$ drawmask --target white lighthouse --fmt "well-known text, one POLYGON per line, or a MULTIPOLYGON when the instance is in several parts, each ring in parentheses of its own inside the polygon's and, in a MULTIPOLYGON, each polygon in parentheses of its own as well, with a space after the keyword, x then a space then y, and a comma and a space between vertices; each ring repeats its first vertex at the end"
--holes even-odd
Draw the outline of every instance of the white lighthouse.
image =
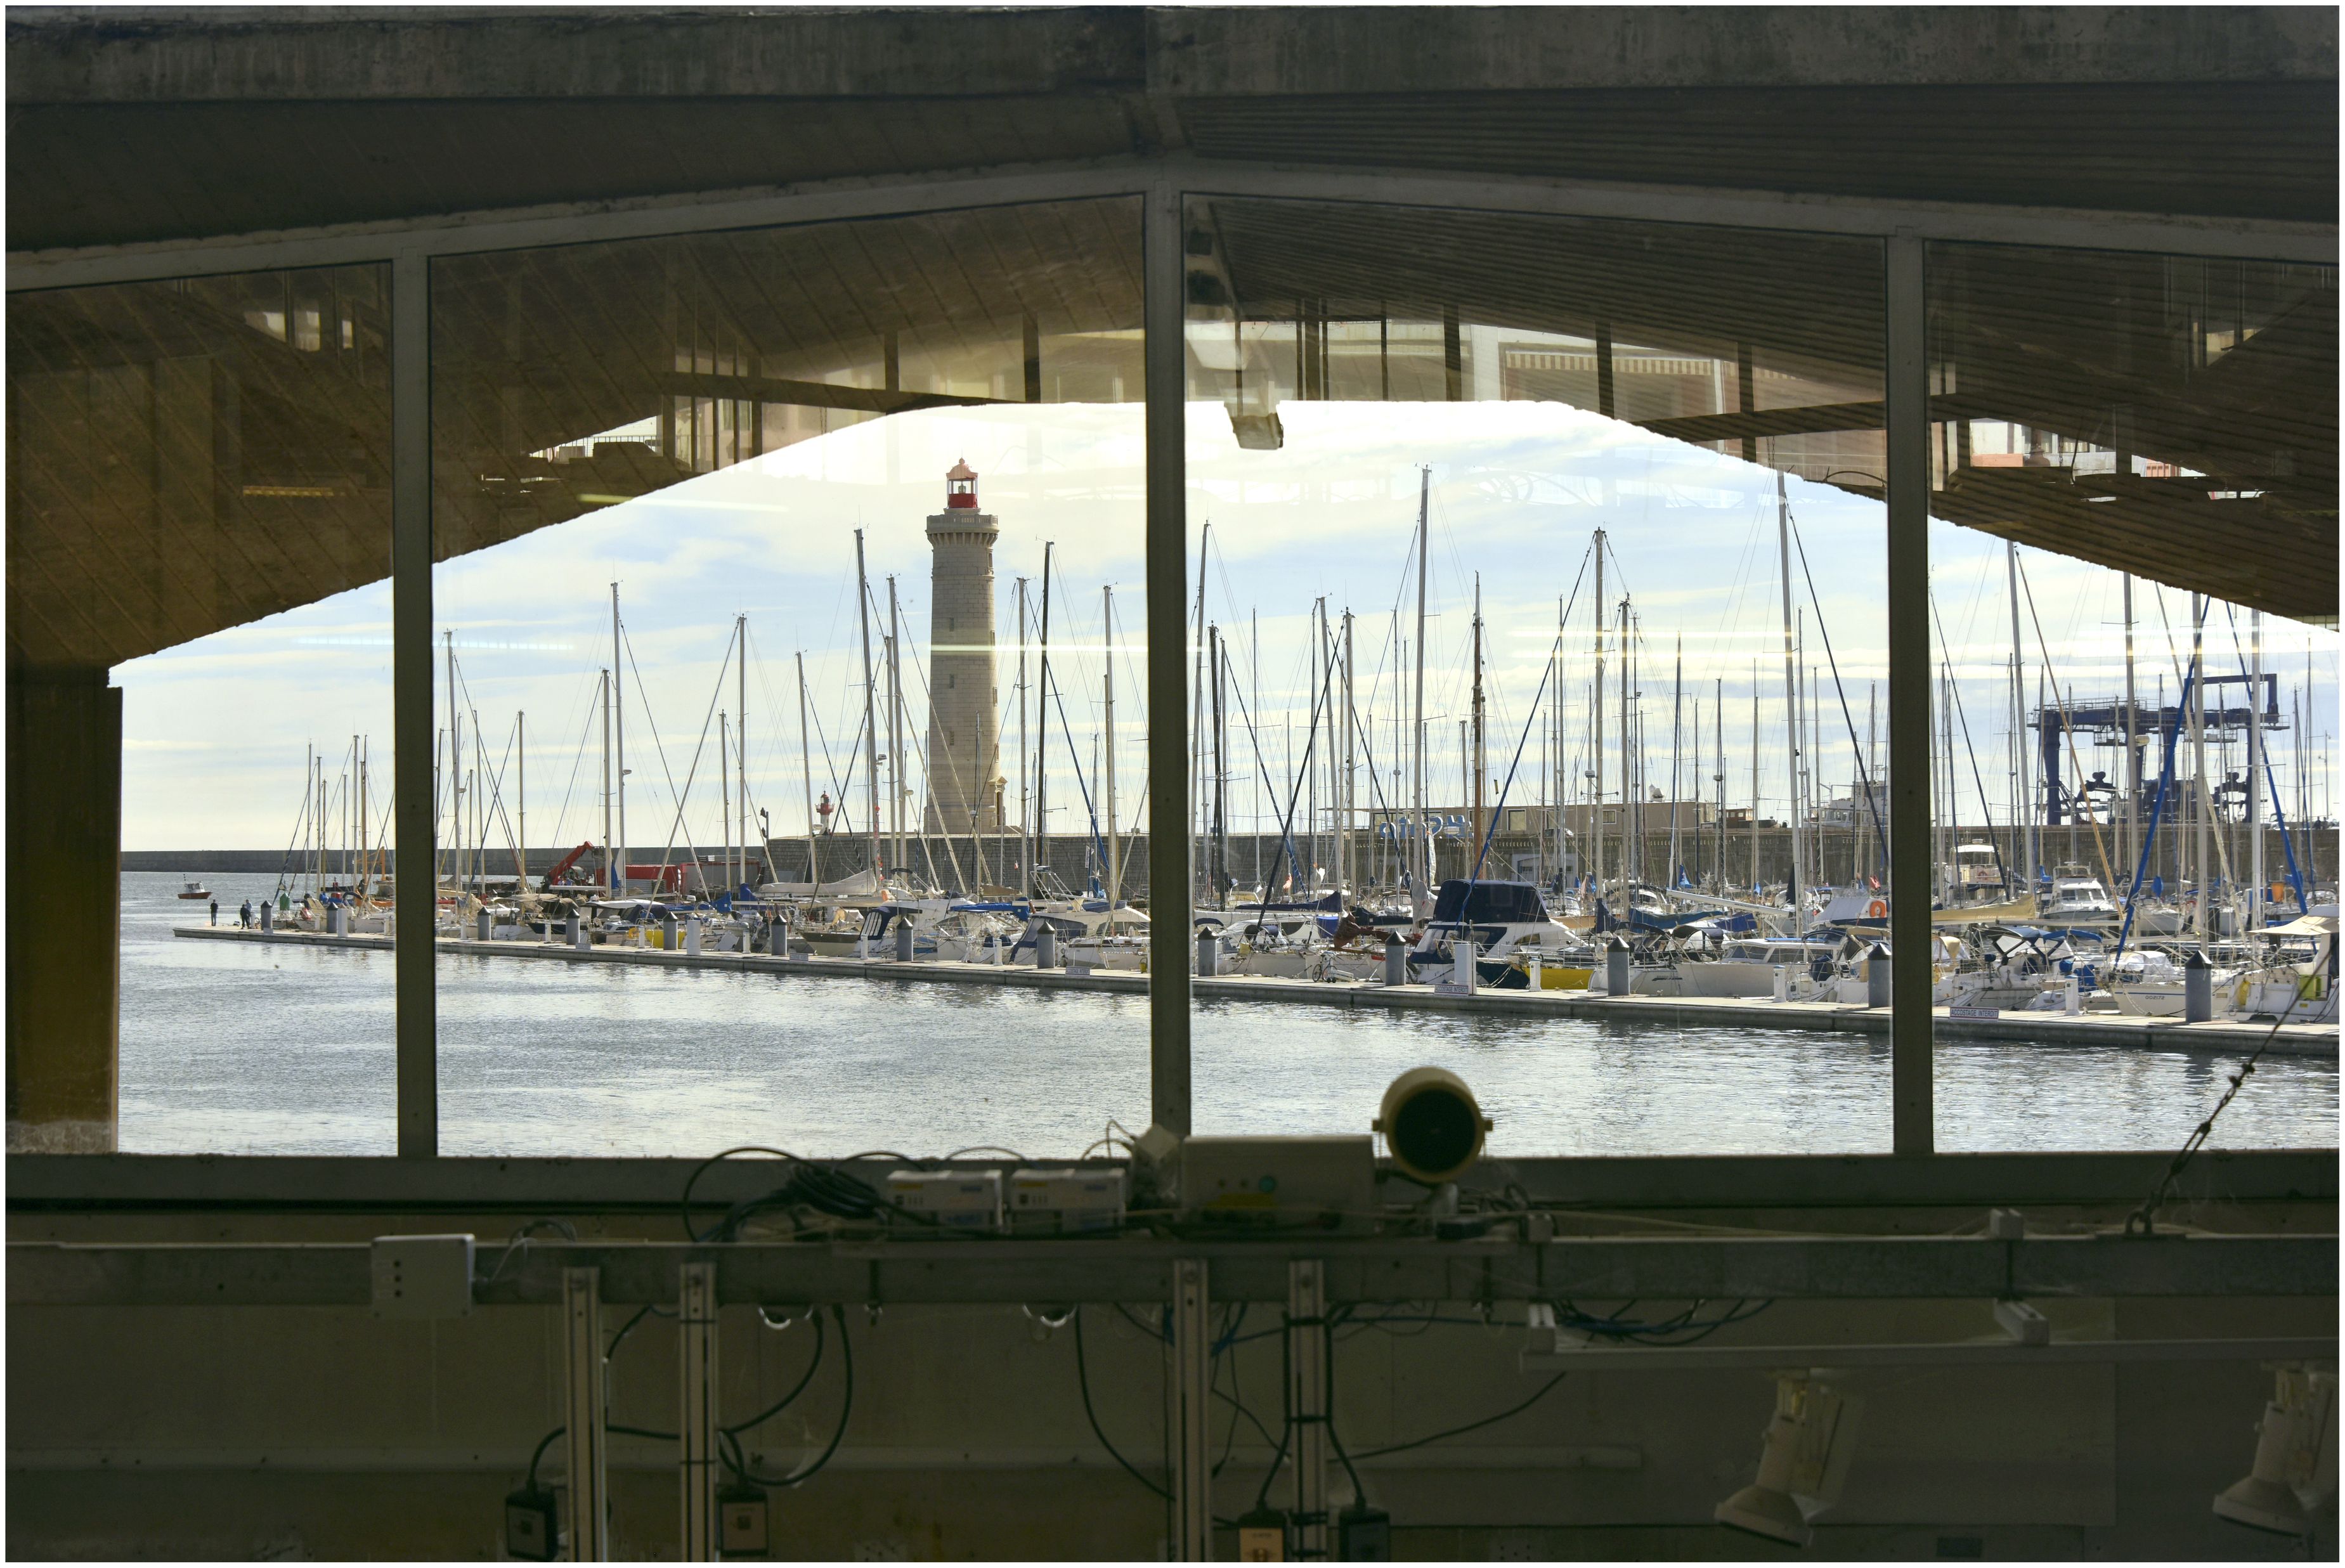
POLYGON ((1001 824, 992 553, 999 529, 997 519, 978 510, 977 475, 961 460, 948 471, 945 510, 928 518, 925 530, 932 547, 930 691, 925 831, 950 835, 999 832, 1001 824))

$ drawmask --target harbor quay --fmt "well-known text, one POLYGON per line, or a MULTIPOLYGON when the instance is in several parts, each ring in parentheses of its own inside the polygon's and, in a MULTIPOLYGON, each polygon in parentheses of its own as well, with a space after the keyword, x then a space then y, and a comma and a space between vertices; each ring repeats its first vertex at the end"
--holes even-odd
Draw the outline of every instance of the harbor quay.
MULTIPOLYGON (((1665 1028, 1764 1028, 1886 1037, 1891 1027, 1890 1009, 1839 1004, 1700 997, 1610 996, 1581 991, 1535 992, 1490 989, 1466 995, 1445 994, 1428 986, 1315 981, 1262 976, 1188 977, 1193 998, 1399 1012, 1425 1011, 1513 1017, 1601 1019, 1665 1028)), ((805 957, 624 947, 578 948, 554 942, 440 937, 434 943, 441 953, 490 958, 633 966, 659 969, 756 973, 842 980, 876 980, 1146 995, 1151 982, 1146 972, 990 965, 951 961, 805 957)), ((2191 1023, 2159 1017, 2009 1011, 1990 1017, 1959 1016, 1944 1007, 1934 1009, 1933 1037, 1938 1040, 2229 1054, 2251 1053, 2269 1037, 2267 1055, 2337 1059, 2340 1032, 2337 1026, 2223 1020, 2191 1023)), ((395 945, 391 936, 193 926, 175 930, 181 938, 389 952, 395 945)))

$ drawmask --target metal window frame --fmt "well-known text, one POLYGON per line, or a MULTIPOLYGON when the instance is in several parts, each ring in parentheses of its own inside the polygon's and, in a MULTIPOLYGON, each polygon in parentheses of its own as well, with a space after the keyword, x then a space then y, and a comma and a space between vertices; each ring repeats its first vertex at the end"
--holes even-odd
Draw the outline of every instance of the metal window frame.
MULTIPOLYGON (((190 241, 9 255, 6 288, 14 292, 256 271, 366 264, 389 266, 392 278, 393 650, 397 845, 431 845, 430 264, 432 258, 1074 200, 1142 197, 1145 330, 1147 633, 1152 647, 1186 645, 1183 206, 1193 196, 1310 200, 1872 238, 1883 243, 1888 471, 1892 822, 1895 875, 1927 883, 1930 663, 1926 622, 1928 498, 1924 258, 1929 242, 1964 242, 2332 264, 2338 260, 2337 226, 2162 215, 1888 200, 1773 192, 1216 160, 1177 155, 1031 166, 898 179, 859 179, 616 202, 572 204, 190 241)), ((430 882, 401 878, 396 931, 397 1148, 402 1159, 437 1157, 436 1014, 430 882)), ((1185 1133, 1191 1108, 1186 836, 1152 835, 1152 885, 1177 890, 1178 905, 1153 925, 1151 1108, 1158 1123, 1185 1133)), ((1901 1157, 1934 1154, 1926 908, 1911 902, 1899 921, 1893 1037, 1893 1150, 1901 1157)), ((1158 812, 1175 822, 1188 814, 1185 728, 1152 728, 1149 743, 1158 812)), ((1150 661, 1152 709, 1185 713, 1183 661, 1150 661)))

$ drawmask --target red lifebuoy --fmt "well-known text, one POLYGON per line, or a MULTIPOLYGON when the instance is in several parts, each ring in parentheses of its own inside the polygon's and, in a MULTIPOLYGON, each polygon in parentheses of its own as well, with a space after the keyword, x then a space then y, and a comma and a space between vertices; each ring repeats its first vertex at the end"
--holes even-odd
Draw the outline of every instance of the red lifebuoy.
POLYGON ((1885 918, 1890 912, 1884 900, 1875 899, 1868 905, 1867 916, 1871 918, 1885 918))

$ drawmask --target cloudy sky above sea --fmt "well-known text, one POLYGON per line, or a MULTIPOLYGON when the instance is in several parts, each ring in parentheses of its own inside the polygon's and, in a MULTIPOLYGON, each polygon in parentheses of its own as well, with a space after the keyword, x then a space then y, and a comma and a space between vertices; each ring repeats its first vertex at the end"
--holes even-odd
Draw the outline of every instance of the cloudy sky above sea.
MULTIPOLYGON (((862 423, 446 563, 435 576, 435 622, 454 636, 461 703, 478 715, 508 815, 520 781, 511 745, 516 712, 526 712, 529 839, 539 845, 599 835, 598 673, 611 663, 610 583, 618 582, 625 629, 630 840, 717 842, 716 711, 736 720, 736 678, 724 673, 736 613, 747 614, 750 794, 780 835, 804 830, 796 654, 805 653, 816 789, 863 809, 854 531, 862 528, 880 636, 892 574, 905 635, 908 741, 924 742, 929 552, 922 524, 942 503, 944 470, 965 457, 1001 531, 995 557, 1005 748, 1017 744, 1015 578, 1025 576, 1038 613, 1044 541, 1052 541, 1051 828, 1079 829, 1083 789, 1094 790, 1106 649, 1113 646, 1119 820, 1145 812, 1142 410, 1126 404, 942 409, 862 423), (1102 634, 1102 588, 1113 589, 1112 635, 1102 634)), ((1595 599, 1589 533, 1608 531, 1607 614, 1631 598, 1650 780, 1668 788, 1675 662, 1683 649, 1682 727, 1699 712, 1706 776, 1722 681, 1730 805, 1748 802, 1755 669, 1764 806, 1784 800, 1782 621, 1774 471, 1556 403, 1293 402, 1283 406, 1284 449, 1242 451, 1218 403, 1189 410, 1190 572, 1210 521, 1204 612, 1226 635, 1253 736, 1233 713, 1233 770, 1284 779, 1307 742, 1313 602, 1354 613, 1358 703, 1386 791, 1406 689, 1396 636, 1413 637, 1418 468, 1431 469, 1426 706, 1431 794, 1446 805, 1460 794, 1457 722, 1467 712, 1475 574, 1480 577, 1492 773, 1502 774, 1539 701, 1562 601, 1565 747, 1584 754, 1595 599)), ((391 781, 390 591, 385 582, 119 666, 125 698, 124 845, 129 849, 274 848, 295 836, 306 746, 323 751, 330 782, 343 772, 353 734, 368 737, 379 835, 391 781)), ((1823 703, 1820 771, 1843 793, 1856 770, 1831 666, 1861 740, 1886 667, 1883 513, 1877 503, 1793 478, 1785 487, 1799 541, 1791 586, 1823 703)), ((2001 541, 1934 522, 1933 586, 1985 790, 2003 820, 2011 614, 2001 541)), ((2031 685, 2047 655, 2055 681, 2086 701, 2115 695, 2124 677, 2119 577, 2110 571, 2024 549, 2023 634, 2031 685)), ((2312 757, 2334 745, 2335 636, 2268 616, 2263 642, 2285 714, 2312 663, 2312 757)), ((2188 652, 2188 595, 2137 583, 2137 679, 2145 700, 2175 689, 2188 652)), ((2249 625, 2216 606, 2208 623, 2209 670, 2236 673, 2249 625)), ((1513 800, 1544 799, 1542 722, 1531 729, 1513 800)), ((2294 808, 2294 733, 2273 739, 2284 798, 2294 808)), ((1617 744, 1618 638, 1609 638, 1607 736, 1617 744)), ((1014 804, 1020 767, 1007 748, 1001 764, 1014 804)), ((2316 804, 2327 801, 2327 769, 2315 761, 2316 804)))

